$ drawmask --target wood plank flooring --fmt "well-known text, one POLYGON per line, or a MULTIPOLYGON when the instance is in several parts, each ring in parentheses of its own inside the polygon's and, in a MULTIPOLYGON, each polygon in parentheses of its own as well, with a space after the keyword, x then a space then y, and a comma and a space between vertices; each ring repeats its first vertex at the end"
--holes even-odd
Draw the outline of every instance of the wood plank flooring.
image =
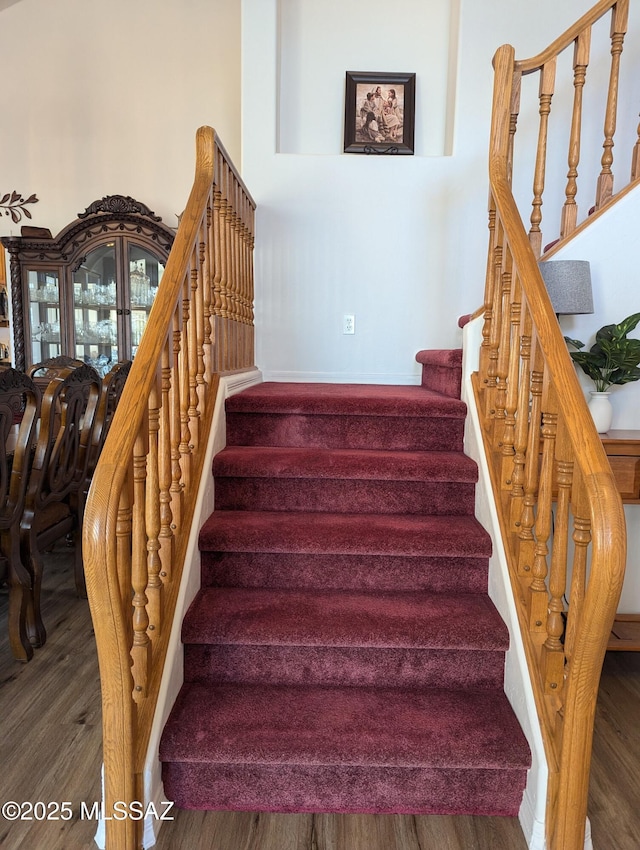
MULTIPOLYGON (((72 551, 61 545, 47 557, 43 613, 50 637, 27 666, 11 660, 6 632, 7 591, 0 592, 0 802, 71 802, 72 820, 11 822, 0 817, 0 846, 5 850, 31 848, 51 850, 85 850, 92 847, 97 824, 91 817, 81 818, 81 802, 89 808, 100 799, 101 734, 99 689, 96 655, 87 602, 76 598, 72 577, 72 551)), ((517 819, 434 816, 302 815, 178 811, 174 821, 166 823, 160 833, 157 850, 423 850, 527 850, 517 819)), ((598 706, 590 798, 590 815, 594 850, 638 850, 640 830, 640 653, 619 652, 607 654, 598 706)))
POLYGON ((36 652, 31 662, 24 664, 12 660, 7 637, 7 592, 3 590, 0 602, 0 802, 72 802, 73 820, 10 822, 0 816, 0 846, 5 850, 27 849, 72 850, 92 847, 97 822, 79 819, 80 803, 101 800, 102 733, 99 682, 94 638, 87 601, 77 598, 73 581, 73 549, 61 544, 47 557, 43 594, 43 617, 48 634, 47 644, 36 652))

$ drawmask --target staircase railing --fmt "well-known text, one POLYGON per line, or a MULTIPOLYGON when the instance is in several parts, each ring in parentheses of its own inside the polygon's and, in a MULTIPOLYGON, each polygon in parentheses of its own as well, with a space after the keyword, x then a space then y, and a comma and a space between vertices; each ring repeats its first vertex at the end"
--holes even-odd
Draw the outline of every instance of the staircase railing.
MULTIPOLYGON (((519 97, 521 75, 537 68, 540 74, 541 104, 548 97, 557 53, 574 43, 576 64, 582 68, 591 25, 610 9, 614 45, 611 78, 617 77, 621 28, 626 19, 627 2, 613 2, 601 2, 540 56, 525 62, 515 62, 513 47, 501 46, 494 59, 495 79, 490 149, 489 251, 485 295, 483 337, 478 371, 473 378, 500 524, 549 767, 546 819, 547 845, 551 850, 583 850, 594 718, 600 672, 623 581, 626 555, 626 532, 622 504, 605 452, 592 420, 537 265, 540 246, 539 213, 541 158, 544 154, 546 111, 541 108, 541 142, 539 147, 532 233, 528 236, 511 190, 516 104, 519 97)), ((612 180, 610 172, 611 103, 607 103, 606 165, 598 182, 600 206, 610 197, 612 180)), ((576 225, 573 213, 564 214, 565 233, 576 225)), ((578 106, 570 118, 572 129, 579 121, 578 106)))
MULTIPOLYGON (((253 365, 253 249, 255 204, 213 130, 205 126, 197 132, 195 180, 140 345, 94 475, 85 513, 83 547, 87 587, 95 631, 102 689, 105 814, 112 813, 114 801, 143 801, 141 778, 185 556, 218 385, 219 372, 247 369, 253 365)), ((107 850, 136 850, 140 845, 140 820, 106 818, 107 850)))
MULTIPOLYGON (((624 138, 616 138, 619 102, 628 95, 622 84, 631 79, 621 74, 623 46, 628 23, 629 0, 601 0, 593 8, 541 53, 530 59, 515 61, 510 87, 511 99, 505 106, 510 114, 509 150, 508 157, 510 169, 514 167, 513 155, 518 121, 522 115, 520 103, 525 84, 524 78, 530 75, 537 80, 538 119, 537 144, 534 157, 529 236, 534 253, 538 256, 583 227, 592 215, 599 213, 614 197, 614 141, 619 146, 625 175, 618 176, 620 194, 640 179, 640 127, 635 119, 628 125, 629 113, 625 115, 624 138), (595 25, 610 13, 610 59, 608 70, 598 60, 592 76, 589 72, 592 37, 603 35, 595 25), (554 205, 550 211, 557 230, 547 236, 548 241, 543 251, 543 204, 548 172, 556 178, 550 189, 554 205), (558 156, 563 150, 567 169, 563 192, 558 180, 562 167, 558 156), (586 177, 579 175, 583 158, 585 162, 586 177), (553 109, 554 98, 559 99, 560 112, 553 109), (573 46, 572 57, 565 51, 573 46), (571 62, 559 63, 560 57, 571 62)), ((601 60, 602 52, 595 55, 601 60)))

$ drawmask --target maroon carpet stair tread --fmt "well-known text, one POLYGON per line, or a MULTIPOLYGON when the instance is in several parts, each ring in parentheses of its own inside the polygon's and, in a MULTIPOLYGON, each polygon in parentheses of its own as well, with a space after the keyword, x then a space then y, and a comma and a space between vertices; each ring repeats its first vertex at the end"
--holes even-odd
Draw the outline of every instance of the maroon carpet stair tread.
POLYGON ((320 589, 369 590, 374 592, 393 591, 428 591, 436 593, 486 593, 487 581, 487 555, 454 557, 434 555, 371 554, 354 552, 329 554, 303 551, 278 552, 202 551, 202 585, 207 586, 320 589))
POLYGON ((459 399, 446 397, 438 392, 431 392, 419 386, 363 385, 350 384, 263 382, 227 399, 226 406, 227 413, 244 412, 254 414, 260 413, 315 414, 346 416, 371 416, 376 418, 402 416, 464 418, 466 407, 459 399))
POLYGON ((326 645, 304 646, 288 644, 190 643, 185 646, 185 673, 187 683, 235 683, 282 685, 318 685, 345 687, 388 687, 391 682, 397 687, 417 689, 427 688, 484 690, 501 688, 504 677, 504 655, 494 650, 445 649, 405 647, 340 646, 326 645))
POLYGON ((460 352, 420 352, 424 384, 414 387, 264 383, 227 399, 227 447, 214 458, 215 510, 200 530, 202 585, 183 621, 185 682, 161 738, 165 793, 181 807, 259 811, 394 812, 515 815, 519 809, 530 759, 527 744, 502 689, 508 632, 486 592, 491 540, 474 516, 476 466, 462 451, 466 406, 459 400, 460 352))
POLYGON ((504 652, 508 647, 508 632, 489 599, 481 594, 461 595, 452 600, 446 595, 427 593, 316 591, 227 588, 203 588, 188 611, 182 627, 188 682, 263 682, 273 684, 387 685, 392 682, 403 687, 446 687, 501 688, 504 674, 504 652))
POLYGON ((450 517, 446 516, 337 514, 319 512, 215 511, 202 527, 200 534, 200 550, 324 554, 361 554, 376 555, 395 554, 412 556, 487 557, 491 554, 491 542, 486 532, 473 516, 450 517))
POLYGON ((214 460, 214 476, 262 477, 279 476, 287 478, 319 478, 323 479, 344 478, 359 480, 422 481, 426 479, 438 482, 476 483, 478 477, 476 464, 468 457, 460 452, 446 451, 418 452, 414 451, 354 450, 331 450, 296 448, 235 446, 226 448, 217 454, 214 460))
POLYGON ((168 722, 162 746, 161 757, 170 759, 178 755, 185 762, 210 761, 236 763, 382 765, 400 767, 442 767, 498 769, 505 766, 522 768, 529 765, 528 749, 505 696, 498 692, 459 692, 433 689, 420 691, 390 688, 350 688, 258 686, 227 685, 216 687, 192 685, 182 693, 168 722), (217 706, 214 717, 206 708, 212 703, 217 706))
POLYGON ((344 646, 457 648, 506 650, 508 646, 508 631, 488 597, 476 593, 453 598, 441 594, 388 592, 374 594, 361 592, 274 590, 235 588, 205 588, 192 604, 183 623, 182 637, 184 643, 299 644, 303 646, 344 646))
POLYGON ((285 510, 344 511, 370 513, 396 513, 403 510, 412 513, 473 514, 477 467, 471 460, 460 452, 428 452, 316 449, 248 446, 244 447, 228 447, 216 456, 213 469, 216 480, 216 507, 223 510, 285 510))
POLYGON ((416 355, 416 361, 422 365, 422 386, 426 389, 439 392, 451 397, 459 398, 460 394, 462 374, 462 348, 452 350, 421 350, 416 355))
POLYGON ((504 694, 498 691, 485 692, 370 688, 292 687, 236 685, 189 685, 182 691, 167 724, 161 747, 165 792, 180 805, 190 807, 189 793, 199 798, 197 806, 206 805, 207 789, 220 783, 222 794, 228 793, 229 776, 233 783, 233 797, 224 799, 224 808, 253 808, 272 807, 276 799, 269 799, 269 779, 277 790, 279 811, 443 811, 515 814, 521 798, 524 772, 530 763, 527 745, 504 694), (260 801, 251 794, 256 785, 263 788, 260 801), (363 783, 359 792, 349 780, 355 776, 363 783), (434 787, 439 798, 432 799, 434 787))
POLYGON ((212 809, 232 811, 301 813, 308 812, 339 813, 466 815, 517 816, 522 795, 522 769, 395 768, 382 766, 288 765, 251 765, 208 762, 168 762, 163 773, 165 794, 179 807, 187 809, 212 809))
POLYGON ((324 448, 435 451, 460 450, 467 406, 458 399, 415 386, 407 387, 280 383, 267 382, 251 388, 227 400, 227 445, 252 445, 324 448))

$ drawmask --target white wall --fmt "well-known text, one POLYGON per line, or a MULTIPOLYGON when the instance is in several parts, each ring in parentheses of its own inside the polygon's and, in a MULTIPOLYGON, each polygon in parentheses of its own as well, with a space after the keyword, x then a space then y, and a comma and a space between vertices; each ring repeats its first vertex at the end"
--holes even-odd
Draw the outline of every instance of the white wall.
MULTIPOLYGON (((398 1, 391 7, 379 0, 316 0, 109 0, 22 0, 0 12, 0 48, 7 79, 0 98, 0 189, 39 195, 30 223, 58 231, 90 202, 107 194, 129 194, 148 204, 171 226, 184 205, 192 182, 195 128, 207 122, 217 128, 233 158, 239 161, 242 139, 244 176, 259 205, 256 255, 258 362, 268 377, 416 383, 420 374, 413 355, 421 348, 460 345, 457 317, 476 308, 482 300, 486 245, 487 145, 492 81, 491 58, 498 44, 511 40, 520 56, 535 53, 590 6, 590 0, 540 1, 533 15, 525 0, 398 1), (417 71, 416 157, 373 157, 341 153, 345 70, 417 71), (356 314, 356 335, 342 335, 342 315, 356 314), (321 130, 309 130, 310 106, 321 130)), ((2 216, 0 235, 19 228, 2 216)))
POLYGON ((338 6, 331 0, 313 4, 304 0, 243 0, 243 173, 259 205, 256 262, 258 336, 258 362, 266 378, 414 383, 420 376, 413 357, 420 348, 460 345, 457 317, 481 305, 486 251, 487 146, 492 84, 491 58, 499 43, 511 41, 521 56, 536 53, 592 5, 586 0, 569 0, 562 4, 541 0, 533 14, 530 4, 511 0, 450 0, 449 4, 399 0, 391 6, 359 0, 338 6), (416 157, 372 157, 341 153, 345 70, 415 70, 418 75, 416 157), (315 104, 322 131, 309 142, 305 115, 310 100, 315 104), (342 335, 342 316, 356 314, 356 335, 342 335), (289 91, 291 68, 298 71, 294 92, 289 91), (316 7, 327 13, 324 23, 316 7))
MULTIPOLYGON (((178 225, 175 216, 183 210, 193 179, 196 128, 206 123, 216 127, 231 155, 240 161, 240 0, 54 0, 24 0, 0 12, 0 46, 4 82, 0 96, 0 191, 18 190, 25 197, 36 192, 40 202, 30 207, 34 219, 21 222, 50 228, 55 234, 91 202, 108 194, 128 194, 147 204, 170 226, 178 225)), ((0 236, 20 232, 9 218, 1 217, 0 236)))
POLYGON ((295 0, 278 0, 278 36, 277 149, 279 153, 336 155, 342 152, 342 138, 345 71, 416 72, 416 99, 427 106, 416 113, 416 152, 420 155, 441 155, 449 151, 450 135, 447 131, 452 115, 452 103, 447 100, 449 92, 448 79, 455 85, 455 61, 457 57, 457 18, 458 0, 445 0, 439 3, 426 3, 422 0, 404 0, 400 16, 390 10, 387 0, 369 0, 364 4, 352 4, 352 17, 345 15, 344 0, 328 0, 312 3, 295 0), (373 68, 370 63, 373 54, 379 63, 373 68))

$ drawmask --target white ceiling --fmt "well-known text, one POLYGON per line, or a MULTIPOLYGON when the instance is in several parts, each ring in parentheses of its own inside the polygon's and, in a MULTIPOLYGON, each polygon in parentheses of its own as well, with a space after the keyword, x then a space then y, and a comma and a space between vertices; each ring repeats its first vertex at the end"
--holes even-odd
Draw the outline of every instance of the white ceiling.
POLYGON ((0 0, 0 11, 5 8, 18 2, 20 1, 18 0, 0 0))

